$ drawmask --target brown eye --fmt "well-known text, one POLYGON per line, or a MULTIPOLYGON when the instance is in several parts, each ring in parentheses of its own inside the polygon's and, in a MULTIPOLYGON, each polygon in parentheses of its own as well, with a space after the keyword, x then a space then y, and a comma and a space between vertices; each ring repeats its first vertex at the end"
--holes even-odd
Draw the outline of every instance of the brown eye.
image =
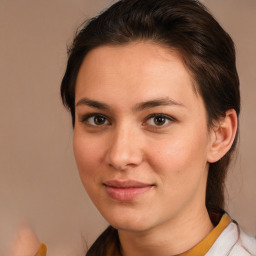
POLYGON ((156 126, 160 126, 165 124, 166 120, 166 118, 162 116, 157 116, 155 117, 154 118, 154 123, 156 126))
POLYGON ((93 126, 101 126, 109 124, 109 122, 107 118, 101 115, 93 114, 95 115, 92 115, 88 117, 84 118, 83 122, 85 122, 90 125, 93 126))
POLYGON ((107 119, 101 116, 95 116, 94 119, 94 123, 97 125, 103 125, 105 122, 106 120, 107 119))
POLYGON ((147 117, 144 122, 144 125, 149 125, 150 127, 159 128, 165 127, 169 125, 176 120, 172 117, 168 115, 161 113, 154 113, 156 114, 152 114, 147 117))

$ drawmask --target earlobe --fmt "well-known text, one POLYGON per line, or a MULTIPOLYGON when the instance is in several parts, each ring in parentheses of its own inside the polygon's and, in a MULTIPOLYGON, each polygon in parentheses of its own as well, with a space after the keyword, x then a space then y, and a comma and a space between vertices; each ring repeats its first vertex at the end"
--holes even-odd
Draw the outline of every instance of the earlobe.
POLYGON ((217 162, 219 160, 228 152, 232 145, 234 141, 236 135, 237 129, 237 115, 235 109, 231 109, 226 112, 226 116, 219 121, 216 125, 216 126, 212 128, 210 136, 210 141, 208 155, 208 162, 211 163, 217 162))

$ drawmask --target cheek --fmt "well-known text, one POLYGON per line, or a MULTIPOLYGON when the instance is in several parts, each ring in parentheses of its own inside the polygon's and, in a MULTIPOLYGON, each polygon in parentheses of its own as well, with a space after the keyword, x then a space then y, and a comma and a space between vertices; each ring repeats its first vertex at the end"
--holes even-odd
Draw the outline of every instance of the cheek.
POLYGON ((151 146, 147 148, 151 148, 150 152, 148 151, 147 155, 150 155, 149 160, 151 165, 156 166, 161 166, 165 169, 169 169, 173 171, 177 171, 179 170, 179 166, 184 164, 185 165, 188 160, 189 154, 188 148, 186 146, 183 141, 172 141, 174 140, 169 141, 165 140, 166 141, 160 142, 156 145, 158 146, 151 146))
POLYGON ((90 183, 97 178, 97 173, 100 168, 99 167, 102 161, 101 162, 102 157, 100 148, 102 148, 101 145, 94 143, 88 138, 84 136, 79 136, 79 134, 75 132, 74 133, 73 142, 73 146, 74 154, 77 165, 81 179, 85 187, 86 185, 90 183))
POLYGON ((161 191, 162 198, 158 202, 162 202, 161 200, 165 200, 164 207, 169 209, 169 202, 172 202, 172 210, 178 209, 188 203, 193 197, 193 195, 197 195, 204 202, 203 195, 204 197, 207 175, 206 146, 205 140, 198 139, 199 140, 189 137, 183 136, 182 139, 177 139, 177 137, 159 144, 152 148, 149 159, 151 159, 150 164, 155 173, 157 173, 159 187, 159 191, 161 191))
POLYGON ((193 136, 187 136, 184 134, 176 134, 176 136, 170 136, 170 138, 158 141, 157 145, 153 145, 146 147, 151 149, 148 152, 150 164, 155 167, 154 169, 165 174, 174 173, 182 175, 186 175, 187 171, 191 175, 192 170, 194 172, 203 171, 206 163, 206 157, 207 147, 206 136, 202 134, 196 134, 192 132, 193 136))

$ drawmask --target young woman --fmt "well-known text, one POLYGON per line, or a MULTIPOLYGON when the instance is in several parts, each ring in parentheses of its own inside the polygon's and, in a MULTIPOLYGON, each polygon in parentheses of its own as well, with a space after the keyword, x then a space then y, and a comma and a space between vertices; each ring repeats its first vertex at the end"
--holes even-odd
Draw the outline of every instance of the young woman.
POLYGON ((202 4, 195 0, 124 0, 116 3, 100 15, 90 20, 77 35, 69 52, 67 67, 61 86, 61 93, 64 105, 70 110, 74 129, 74 153, 82 182, 91 199, 103 216, 110 224, 85 255, 106 256, 116 256, 219 255, 256 255, 256 244, 254 240, 245 235, 223 210, 224 204, 223 186, 228 166, 236 145, 238 133, 238 119, 240 107, 239 81, 235 64, 235 52, 232 40, 205 8, 202 4))

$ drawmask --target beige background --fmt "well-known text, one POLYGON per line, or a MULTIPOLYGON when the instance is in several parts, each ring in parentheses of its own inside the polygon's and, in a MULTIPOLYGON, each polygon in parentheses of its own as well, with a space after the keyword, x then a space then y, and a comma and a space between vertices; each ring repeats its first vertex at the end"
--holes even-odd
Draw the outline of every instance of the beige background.
MULTIPOLYGON (((93 15, 113 2, 109 0, 15 0, 0 0, 0 84, 1 88, 0 101, 0 206, 0 255, 4 255, 18 225, 25 222, 31 225, 41 240, 47 243, 50 256, 57 256, 82 255, 86 242, 90 245, 106 224, 89 200, 80 183, 72 153, 72 129, 69 115, 62 107, 59 94, 59 87, 66 60, 66 45, 71 42, 75 28, 86 18, 93 15)), ((238 220, 246 231, 251 234, 256 234, 256 173, 254 164, 256 139, 255 133, 256 129, 255 101, 256 91, 255 83, 256 79, 256 0, 205 0, 204 2, 224 27, 232 36, 236 44, 238 56, 238 66, 241 82, 242 104, 240 151, 235 167, 231 170, 227 185, 227 207, 232 217, 238 220)))

